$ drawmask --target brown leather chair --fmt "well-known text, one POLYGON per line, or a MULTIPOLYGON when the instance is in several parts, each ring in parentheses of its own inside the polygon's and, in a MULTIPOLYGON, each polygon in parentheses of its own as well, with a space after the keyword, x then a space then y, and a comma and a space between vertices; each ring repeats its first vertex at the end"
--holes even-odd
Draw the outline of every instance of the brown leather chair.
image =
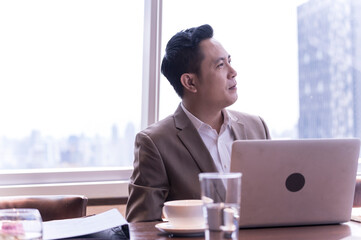
POLYGON ((357 176, 356 181, 355 191, 354 198, 353 207, 361 207, 361 176, 357 176))
POLYGON ((57 220, 62 219, 82 217, 86 215, 86 209, 88 201, 87 197, 80 195, 37 195, 35 196, 14 196, 0 197, 0 209, 17 208, 33 208, 38 209, 42 217, 43 221, 57 220))

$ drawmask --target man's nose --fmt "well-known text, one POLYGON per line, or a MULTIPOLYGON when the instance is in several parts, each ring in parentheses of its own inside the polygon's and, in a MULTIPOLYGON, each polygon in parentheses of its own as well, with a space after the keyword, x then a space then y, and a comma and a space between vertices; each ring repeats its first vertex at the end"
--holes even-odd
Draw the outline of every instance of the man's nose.
POLYGON ((237 76, 237 72, 230 64, 229 67, 229 77, 231 78, 235 78, 237 76))

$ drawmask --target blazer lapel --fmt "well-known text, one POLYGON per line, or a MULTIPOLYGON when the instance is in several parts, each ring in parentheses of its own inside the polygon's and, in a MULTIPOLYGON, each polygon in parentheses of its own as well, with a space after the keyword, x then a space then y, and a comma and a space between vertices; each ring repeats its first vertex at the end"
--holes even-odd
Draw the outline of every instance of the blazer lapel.
POLYGON ((200 136, 192 123, 184 112, 181 106, 179 105, 174 115, 175 126, 179 129, 178 136, 184 145, 188 150, 202 172, 218 172, 212 158, 207 148, 204 144, 200 136))
POLYGON ((246 133, 244 129, 244 124, 235 116, 232 113, 228 112, 230 117, 231 127, 232 131, 233 131, 235 138, 235 140, 247 139, 247 137, 246 133))

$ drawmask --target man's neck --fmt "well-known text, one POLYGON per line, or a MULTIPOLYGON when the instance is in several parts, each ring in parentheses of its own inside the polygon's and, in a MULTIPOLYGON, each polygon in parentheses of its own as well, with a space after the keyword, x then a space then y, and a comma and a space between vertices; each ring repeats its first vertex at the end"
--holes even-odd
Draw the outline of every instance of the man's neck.
POLYGON ((218 109, 214 109, 211 107, 205 107, 197 105, 188 104, 184 101, 182 102, 185 108, 196 117, 203 122, 209 125, 219 133, 222 125, 224 121, 224 118, 222 113, 222 109, 216 110, 218 109))

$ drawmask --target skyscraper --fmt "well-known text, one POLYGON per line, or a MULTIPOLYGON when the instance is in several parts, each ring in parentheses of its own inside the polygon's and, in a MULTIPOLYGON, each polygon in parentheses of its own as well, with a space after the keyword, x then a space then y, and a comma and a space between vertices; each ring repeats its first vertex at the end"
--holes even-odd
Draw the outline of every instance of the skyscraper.
POLYGON ((298 128, 300 138, 353 137, 361 137, 361 13, 361 1, 357 0, 311 0, 298 7, 298 26, 299 92, 300 116, 298 128))

